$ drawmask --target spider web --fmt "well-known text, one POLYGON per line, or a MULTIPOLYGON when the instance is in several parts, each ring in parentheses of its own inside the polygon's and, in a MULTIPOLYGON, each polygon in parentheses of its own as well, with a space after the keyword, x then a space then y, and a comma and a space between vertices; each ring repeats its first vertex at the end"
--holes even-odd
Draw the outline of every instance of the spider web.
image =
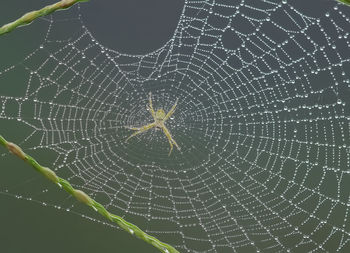
MULTIPOLYGON (((3 126, 14 119, 20 135, 18 143, 30 154, 47 154, 53 168, 59 175, 68 179, 74 186, 87 192, 113 212, 124 215, 151 234, 171 244, 183 252, 344 252, 350 249, 350 137, 350 80, 349 7, 328 1, 327 8, 321 8, 322 1, 259 1, 255 0, 229 1, 197 1, 187 0, 173 37, 160 48, 148 54, 136 55, 121 53, 103 46, 84 25, 78 7, 43 20, 49 24, 44 43, 17 65, 12 66, 0 72, 0 79, 15 73, 26 76, 25 90, 21 96, 0 94, 0 121, 3 126), (172 155, 168 157, 169 145, 162 131, 150 130, 125 142, 131 132, 124 126, 143 126, 153 121, 147 108, 149 91, 153 96, 153 106, 167 111, 179 99, 175 114, 165 123, 182 150, 174 149, 172 155), (60 28, 75 23, 76 30, 68 38, 56 31, 60 28)), ((74 201, 63 200, 60 206, 74 209, 74 201)), ((44 202, 49 190, 35 197, 44 202)))

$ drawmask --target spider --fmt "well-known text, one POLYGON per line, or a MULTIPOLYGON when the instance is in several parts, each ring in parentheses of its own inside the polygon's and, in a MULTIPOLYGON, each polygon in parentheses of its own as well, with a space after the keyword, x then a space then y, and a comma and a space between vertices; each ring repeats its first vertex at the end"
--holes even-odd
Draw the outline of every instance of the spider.
POLYGON ((159 109, 155 112, 153 108, 152 101, 152 95, 150 91, 149 96, 149 106, 147 106, 148 109, 151 113, 154 120, 154 122, 140 127, 129 127, 127 126, 126 128, 137 131, 130 136, 125 140, 127 141, 131 138, 152 128, 157 128, 163 130, 164 133, 168 139, 170 146, 170 150, 168 155, 170 156, 171 153, 173 149, 173 145, 175 145, 178 150, 180 150, 180 148, 176 142, 172 137, 168 129, 166 128, 165 123, 172 115, 174 112, 177 105, 178 99, 177 99, 175 103, 167 114, 166 115, 163 109, 159 109))

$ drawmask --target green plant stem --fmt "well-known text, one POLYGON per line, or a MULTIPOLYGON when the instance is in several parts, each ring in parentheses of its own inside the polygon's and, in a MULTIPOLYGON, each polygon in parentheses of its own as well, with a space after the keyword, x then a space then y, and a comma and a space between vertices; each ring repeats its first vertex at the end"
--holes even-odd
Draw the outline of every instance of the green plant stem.
POLYGON ((66 9, 79 2, 86 2, 90 0, 62 0, 58 2, 57 3, 46 6, 43 8, 39 10, 32 11, 25 14, 23 16, 12 22, 4 25, 0 28, 0 35, 11 32, 11 31, 20 26, 26 25, 30 23, 39 17, 47 15, 58 10, 61 10, 66 9))
POLYGON ((338 1, 350 6, 350 0, 338 0, 338 1))
POLYGON ((156 238, 147 234, 135 225, 126 221, 121 217, 111 213, 106 210, 103 205, 99 203, 94 200, 81 190, 76 189, 66 180, 57 176, 55 172, 48 168, 41 165, 32 157, 23 152, 21 148, 15 144, 7 141, 4 137, 0 135, 0 144, 6 148, 12 153, 18 157, 31 165, 35 170, 39 172, 43 175, 48 179, 60 187, 73 196, 78 200, 83 203, 92 208, 106 218, 111 221, 117 224, 120 228, 152 245, 164 253, 179 253, 176 249, 169 245, 160 241, 156 238))

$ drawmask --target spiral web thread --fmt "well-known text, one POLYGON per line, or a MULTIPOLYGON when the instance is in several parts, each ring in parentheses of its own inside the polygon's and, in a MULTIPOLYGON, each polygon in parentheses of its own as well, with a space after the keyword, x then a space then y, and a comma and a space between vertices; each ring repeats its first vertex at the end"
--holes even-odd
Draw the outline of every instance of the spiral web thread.
MULTIPOLYGON (((54 158, 50 167, 106 206, 109 211, 126 215, 131 222, 135 218, 147 232, 173 245, 182 252, 322 252, 347 251, 350 247, 350 79, 349 8, 335 2, 327 3, 332 6, 326 10, 309 11, 319 6, 319 1, 309 1, 307 8, 305 1, 259 1, 255 0, 229 1, 193 1, 187 0, 173 37, 160 49, 145 55, 122 54, 104 47, 88 30, 78 14, 79 8, 73 8, 65 18, 52 17, 44 20, 49 28, 44 42, 21 63, 0 71, 0 78, 15 73, 26 73, 25 95, 18 96, 0 95, 0 123, 16 121, 15 125, 24 136, 19 143, 28 153, 43 150, 52 152, 54 158), (124 126, 143 126, 153 121, 147 107, 149 91, 153 96, 153 106, 168 111, 178 98, 175 114, 166 124, 182 151, 175 150, 168 157, 169 145, 162 131, 151 130, 124 142, 132 132, 124 126), (79 29, 68 39, 56 35, 55 28, 75 22, 79 29)), ((58 205, 74 210, 74 203, 63 199, 58 205)), ((43 201, 52 191, 44 190, 36 199, 43 201)))

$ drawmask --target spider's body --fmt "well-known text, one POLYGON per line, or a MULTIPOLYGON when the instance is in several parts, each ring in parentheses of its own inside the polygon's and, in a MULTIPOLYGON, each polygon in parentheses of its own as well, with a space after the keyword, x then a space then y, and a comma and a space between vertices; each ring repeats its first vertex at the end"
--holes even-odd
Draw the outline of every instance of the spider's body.
POLYGON ((172 153, 173 145, 175 145, 179 151, 181 149, 172 137, 168 129, 166 128, 165 123, 171 116, 174 112, 177 104, 177 99, 176 102, 168 113, 166 114, 164 110, 163 109, 159 109, 155 112, 153 108, 152 101, 151 92, 149 95, 149 106, 148 108, 150 111, 154 120, 154 122, 144 126, 140 127, 126 127, 128 128, 136 131, 130 136, 126 139, 126 141, 135 136, 152 128, 161 129, 164 133, 168 139, 170 146, 170 148, 169 155, 172 153))
POLYGON ((155 115, 155 119, 156 121, 160 121, 164 120, 164 119, 166 115, 163 109, 158 109, 155 115))

